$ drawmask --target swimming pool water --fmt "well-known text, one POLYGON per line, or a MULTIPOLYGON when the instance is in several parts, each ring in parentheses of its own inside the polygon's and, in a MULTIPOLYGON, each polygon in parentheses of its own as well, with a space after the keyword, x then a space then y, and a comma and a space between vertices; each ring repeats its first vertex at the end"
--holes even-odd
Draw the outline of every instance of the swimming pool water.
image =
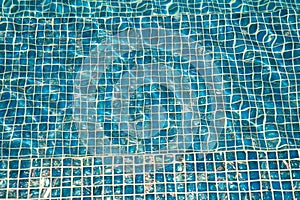
POLYGON ((299 199, 299 96, 299 65, 300 61, 299 30, 299 1, 203 1, 199 3, 192 1, 160 1, 156 2, 140 1, 105 2, 85 1, 65 1, 61 2, 46 0, 37 4, 33 1, 5 1, 1 3, 0 37, 0 198, 9 199, 196 199, 299 199), (200 59, 191 51, 184 56, 161 47, 154 42, 154 47, 144 47, 146 42, 157 34, 153 33, 147 40, 147 30, 164 30, 164 36, 188 38, 172 44, 174 49, 185 43, 198 50, 199 55, 207 55, 200 59), (126 45, 120 48, 120 38, 126 39, 131 30, 141 30, 145 40, 130 43, 135 47, 142 46, 135 51, 126 52, 132 45, 126 45), (116 59, 107 58, 110 64, 105 67, 90 60, 106 57, 102 47, 110 47, 114 39, 116 59), (174 123, 182 138, 188 140, 180 146, 181 139, 173 141, 169 136, 173 134, 172 130, 161 131, 174 123), (87 73, 92 92, 83 93, 84 98, 79 98, 85 87, 76 90, 76 85, 84 84, 84 69, 87 73), (130 108, 118 111, 118 103, 114 109, 111 99, 106 97, 121 98, 120 105, 131 104, 130 108), (84 135, 97 134, 100 139, 105 135, 107 139, 96 142, 85 139, 84 135), (185 106, 176 106, 176 98, 181 98, 185 105, 192 105, 192 112, 186 112, 185 106), (120 128, 134 132, 131 142, 142 141, 140 145, 130 146, 126 138, 131 138, 130 131, 120 132, 120 128), (82 122, 92 122, 93 126, 84 134, 82 130, 82 122), (191 60, 202 60, 201 64, 209 60, 213 65, 189 64, 191 60), (180 78, 173 84, 164 84, 177 74, 180 78), (131 128, 129 124, 140 117, 144 119, 131 128), (200 127, 207 131, 202 136, 194 130, 200 127), (215 138, 206 137, 208 132, 217 133, 215 138), (173 142, 176 151, 169 150, 167 146, 173 142), (99 124, 104 128, 98 133, 94 131, 99 124), (190 119, 201 119, 199 123, 191 123, 190 119), (125 147, 122 151, 113 149, 119 146, 125 147), (128 92, 115 92, 118 87, 128 92), (81 108, 91 108, 86 114, 81 108), (130 85, 138 86, 131 91, 130 85), (84 119, 92 116, 90 111, 96 118, 84 119), (133 70, 137 63, 139 70, 133 70), (90 75, 95 75, 95 79, 91 79, 90 75), (80 109, 76 111, 76 102, 80 109), (218 116, 222 116, 222 120, 218 121, 218 116), (126 114, 118 116, 118 112, 126 114), (156 120, 159 116, 164 120, 156 120), (150 111, 146 107, 149 103, 150 111))

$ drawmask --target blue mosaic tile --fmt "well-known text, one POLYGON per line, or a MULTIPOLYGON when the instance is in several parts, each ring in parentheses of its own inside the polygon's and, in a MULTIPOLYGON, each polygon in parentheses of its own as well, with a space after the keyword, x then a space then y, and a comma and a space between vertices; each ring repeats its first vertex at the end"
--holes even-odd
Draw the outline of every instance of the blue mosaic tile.
MULTIPOLYGON (((299 2, 286 0, 256 1, 192 1, 166 0, 152 2, 144 1, 66 1, 60 2, 49 0, 39 2, 6 0, 0 3, 0 158, 0 199, 56 199, 60 198, 83 199, 288 199, 299 199, 299 133, 298 96, 300 52, 299 39, 299 2), (165 63, 174 62, 174 68, 188 78, 182 80, 190 83, 196 103, 202 120, 195 122, 202 129, 186 141, 188 145, 167 154, 161 154, 176 137, 179 129, 159 130, 159 136, 142 140, 127 140, 132 137, 128 131, 119 131, 118 121, 110 117, 115 105, 109 101, 97 104, 97 119, 91 122, 103 123, 105 140, 98 146, 84 141, 81 130, 73 116, 74 84, 86 61, 97 48, 114 36, 132 29, 149 30, 160 27, 178 32, 196 43, 201 43, 203 53, 209 54, 216 68, 214 81, 222 84, 222 112, 225 120, 219 124, 213 120, 219 115, 214 113, 217 100, 208 97, 211 93, 205 90, 209 79, 205 76, 195 80, 195 71, 187 64, 189 59, 174 55, 164 49, 123 54, 106 68, 105 77, 99 80, 95 85, 109 85, 98 89, 97 101, 113 97, 114 86, 121 77, 120 66, 141 65, 152 63, 152 58, 165 63), (218 128, 218 136, 208 141, 206 133, 211 131, 211 124, 218 128), (100 153, 106 151, 115 155, 100 153)), ((175 94, 169 91, 146 94, 159 89, 158 85, 143 85, 137 89, 131 100, 130 120, 138 121, 146 104, 163 104, 169 113, 178 113, 166 116, 159 126, 190 126, 179 121, 190 116, 184 116, 182 107, 176 106, 175 94)), ((138 127, 147 126, 147 120, 142 120, 138 127)))

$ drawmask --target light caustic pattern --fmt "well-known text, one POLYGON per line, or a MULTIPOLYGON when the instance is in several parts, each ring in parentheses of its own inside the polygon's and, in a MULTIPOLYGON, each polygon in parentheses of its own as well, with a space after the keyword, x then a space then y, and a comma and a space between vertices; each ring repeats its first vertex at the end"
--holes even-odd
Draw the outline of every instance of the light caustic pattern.
POLYGON ((129 29, 118 34, 109 36, 91 52, 89 57, 85 59, 81 69, 77 74, 74 86, 74 113, 81 139, 87 146, 90 154, 106 154, 151 153, 189 151, 203 151, 212 150, 217 147, 218 134, 222 132, 224 125, 224 110, 222 90, 222 79, 214 65, 211 57, 200 44, 177 32, 160 28, 129 29))

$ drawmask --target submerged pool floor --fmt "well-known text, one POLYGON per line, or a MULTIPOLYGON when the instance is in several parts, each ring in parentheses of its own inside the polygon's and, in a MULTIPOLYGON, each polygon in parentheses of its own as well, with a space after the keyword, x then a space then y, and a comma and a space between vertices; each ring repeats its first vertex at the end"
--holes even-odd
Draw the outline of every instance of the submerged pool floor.
POLYGON ((299 113, 300 27, 299 2, 283 1, 203 1, 199 3, 178 1, 145 2, 141 1, 104 2, 88 1, 70 1, 58 2, 46 0, 37 5, 32 1, 3 1, 0 7, 0 137, 0 199, 295 199, 300 198, 300 180, 299 157, 300 136, 299 113))

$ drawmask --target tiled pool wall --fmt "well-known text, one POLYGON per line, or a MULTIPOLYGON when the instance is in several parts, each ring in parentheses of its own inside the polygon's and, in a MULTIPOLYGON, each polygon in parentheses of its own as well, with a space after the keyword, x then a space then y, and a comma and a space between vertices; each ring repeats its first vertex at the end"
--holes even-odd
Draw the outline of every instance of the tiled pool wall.
POLYGON ((300 197, 299 186, 300 182, 299 155, 299 150, 286 150, 284 151, 238 151, 232 152, 224 151, 216 153, 195 153, 160 155, 138 155, 95 157, 64 157, 16 159, 2 160, 0 164, 1 187, 0 192, 1 198, 18 199, 132 199, 259 199, 296 199, 300 197))
POLYGON ((298 96, 300 60, 299 29, 300 31, 299 14, 300 1, 249 1, 169 2, 114 2, 76 1, 56 2, 47 0, 37 4, 33 1, 4 1, 1 8, 0 31, 0 129, 0 198, 6 199, 188 199, 300 199, 299 186, 299 101, 298 96), (89 52, 102 42, 109 33, 113 34, 132 26, 132 24, 141 24, 146 27, 157 26, 174 29, 191 36, 194 40, 202 42, 206 51, 210 53, 223 79, 226 125, 219 137, 215 149, 209 152, 201 152, 197 146, 185 153, 142 155, 119 155, 97 156, 87 155, 86 147, 81 140, 73 116, 73 86, 75 78, 89 52))

